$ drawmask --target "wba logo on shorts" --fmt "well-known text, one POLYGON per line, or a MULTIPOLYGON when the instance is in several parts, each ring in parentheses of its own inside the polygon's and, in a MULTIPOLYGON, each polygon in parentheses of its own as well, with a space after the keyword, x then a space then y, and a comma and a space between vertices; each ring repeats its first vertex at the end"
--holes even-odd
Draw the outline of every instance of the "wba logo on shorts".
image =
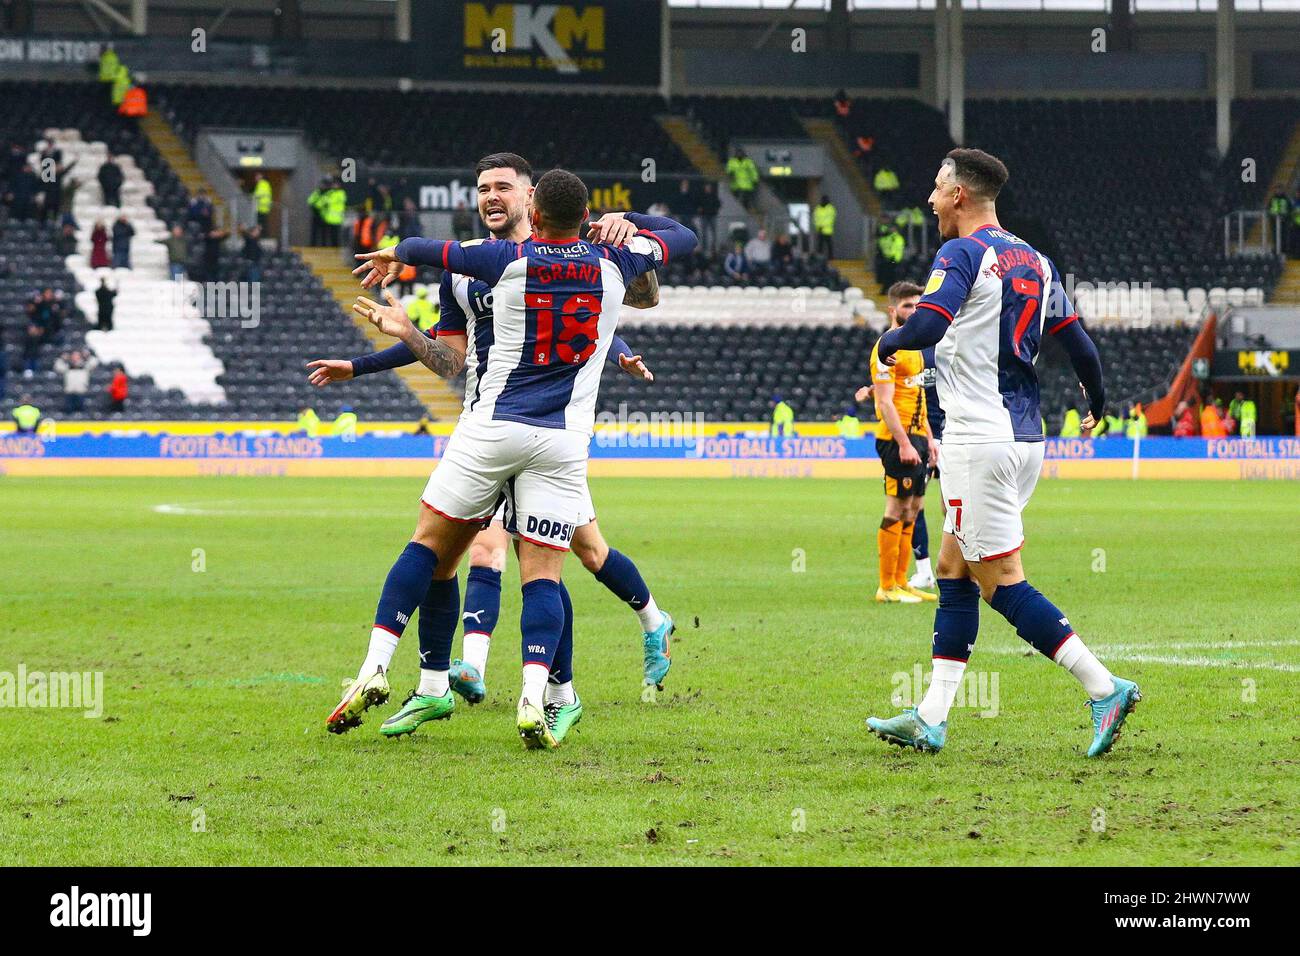
POLYGON ((575 529, 574 524, 546 518, 540 518, 530 515, 527 519, 523 536, 543 543, 567 546, 571 540, 575 529))

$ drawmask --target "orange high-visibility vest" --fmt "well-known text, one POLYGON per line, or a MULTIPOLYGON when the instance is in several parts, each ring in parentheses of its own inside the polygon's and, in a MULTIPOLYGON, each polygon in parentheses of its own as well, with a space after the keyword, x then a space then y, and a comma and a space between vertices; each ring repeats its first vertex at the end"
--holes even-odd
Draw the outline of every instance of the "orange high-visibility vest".
POLYGON ((139 86, 132 86, 125 94, 118 111, 120 115, 131 117, 142 117, 148 114, 147 95, 143 88, 139 86))
POLYGON ((369 250, 374 248, 373 235, 373 230, 374 220, 368 215, 357 218, 354 228, 354 234, 357 238, 358 244, 361 248, 369 250))

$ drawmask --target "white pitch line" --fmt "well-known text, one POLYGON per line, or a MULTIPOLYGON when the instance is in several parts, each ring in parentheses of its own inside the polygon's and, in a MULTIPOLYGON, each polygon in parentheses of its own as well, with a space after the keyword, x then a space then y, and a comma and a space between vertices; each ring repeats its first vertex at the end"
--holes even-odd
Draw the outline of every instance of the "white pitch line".
MULTIPOLYGON (((1166 664, 1176 666, 1235 669, 1265 669, 1285 672, 1300 673, 1300 664, 1270 661, 1235 661, 1197 657, 1188 657, 1129 652, 1098 646, 1095 650, 1102 658, 1139 663, 1166 664)), ((994 647, 985 649, 985 651, 1006 656, 1026 656, 1022 650, 1013 647, 1009 648, 994 647)))
MULTIPOLYGON (((340 514, 339 510, 323 509, 250 509, 197 507, 178 504, 164 503, 152 506, 151 510, 159 514, 175 516, 232 517, 292 517, 337 518, 340 514)), ((394 517, 394 512, 390 510, 363 510, 348 508, 346 512, 347 516, 380 517, 394 517)))

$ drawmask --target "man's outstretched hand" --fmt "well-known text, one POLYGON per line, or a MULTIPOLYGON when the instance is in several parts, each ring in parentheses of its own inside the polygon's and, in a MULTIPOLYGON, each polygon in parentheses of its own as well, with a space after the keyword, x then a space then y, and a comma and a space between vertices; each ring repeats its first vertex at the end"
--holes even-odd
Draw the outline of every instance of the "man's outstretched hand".
POLYGON ((370 253, 358 254, 354 257, 362 263, 352 271, 354 275, 362 276, 361 283, 362 288, 372 288, 377 282, 383 289, 396 279, 405 266, 396 256, 396 245, 370 253))
POLYGON ((352 309, 355 313, 368 321, 385 334, 399 339, 408 328, 415 329, 400 302, 392 292, 385 289, 383 294, 388 304, 383 305, 359 295, 352 309))
POLYGON ((645 364, 641 355, 629 356, 625 354, 619 354, 618 361, 622 370, 636 378, 649 382, 654 382, 654 375, 645 364))
POLYGON ((312 371, 309 376, 309 383, 319 388, 334 382, 348 381, 354 377, 352 362, 347 360, 315 360, 306 364, 312 371))

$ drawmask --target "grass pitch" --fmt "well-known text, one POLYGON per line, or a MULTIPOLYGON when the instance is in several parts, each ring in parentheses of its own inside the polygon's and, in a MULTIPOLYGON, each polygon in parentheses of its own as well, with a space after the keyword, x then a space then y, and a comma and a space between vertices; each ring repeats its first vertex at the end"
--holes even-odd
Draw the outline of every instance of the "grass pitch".
POLYGON ((414 624, 394 659, 394 701, 342 738, 322 729, 343 677, 356 673, 383 578, 413 527, 420 483, 406 480, 255 479, 8 479, 0 481, 0 569, 4 583, 0 672, 103 672, 104 714, 93 719, 71 709, 0 708, 4 782, 0 803, 0 864, 1063 864, 1292 864, 1300 863, 1300 639, 1296 636, 1300 485, 1277 483, 1042 482, 1027 515, 1029 579, 1055 601, 1115 672, 1140 681, 1145 698, 1110 757, 1084 760, 1091 729, 1078 684, 1028 648, 985 606, 965 706, 954 710, 947 749, 937 756, 898 751, 865 734, 864 717, 894 712, 891 695, 911 692, 915 666, 926 672, 933 608, 873 604, 879 483, 824 480, 597 480, 592 485, 606 538, 638 562, 660 604, 680 622, 667 689, 652 703, 641 700, 639 628, 634 617, 572 560, 566 577, 577 611, 575 666, 586 717, 559 752, 524 752, 512 726, 518 687, 518 589, 512 561, 488 674, 489 701, 396 742, 376 732, 416 676, 414 624))

